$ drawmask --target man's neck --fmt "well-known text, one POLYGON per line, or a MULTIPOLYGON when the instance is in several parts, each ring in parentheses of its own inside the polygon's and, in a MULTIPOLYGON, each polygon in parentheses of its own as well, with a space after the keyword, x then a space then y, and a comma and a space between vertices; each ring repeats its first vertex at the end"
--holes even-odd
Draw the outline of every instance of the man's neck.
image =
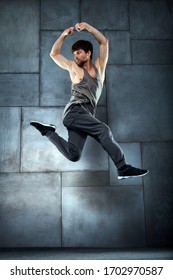
POLYGON ((89 71, 93 68, 93 64, 91 60, 87 61, 83 66, 83 68, 84 68, 88 71, 89 71))

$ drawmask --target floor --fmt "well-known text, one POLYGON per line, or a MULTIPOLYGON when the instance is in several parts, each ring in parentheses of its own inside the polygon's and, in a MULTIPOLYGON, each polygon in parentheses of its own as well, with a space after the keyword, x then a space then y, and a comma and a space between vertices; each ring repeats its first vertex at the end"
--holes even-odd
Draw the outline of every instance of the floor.
POLYGON ((173 248, 167 248, 141 249, 102 249, 90 248, 84 249, 80 248, 65 248, 61 249, 57 248, 14 248, 10 249, 9 247, 5 249, 0 249, 0 260, 173 260, 173 248))

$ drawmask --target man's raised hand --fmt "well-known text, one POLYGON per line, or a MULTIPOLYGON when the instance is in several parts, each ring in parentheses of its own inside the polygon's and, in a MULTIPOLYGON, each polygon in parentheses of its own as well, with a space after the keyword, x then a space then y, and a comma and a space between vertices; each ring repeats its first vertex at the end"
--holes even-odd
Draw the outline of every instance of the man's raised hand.
POLYGON ((75 29, 79 32, 80 32, 85 29, 86 29, 87 23, 83 22, 79 23, 78 22, 75 26, 75 29))
POLYGON ((63 36, 68 36, 73 34, 74 28, 75 27, 71 27, 67 28, 66 30, 64 30, 63 34, 65 35, 63 36))

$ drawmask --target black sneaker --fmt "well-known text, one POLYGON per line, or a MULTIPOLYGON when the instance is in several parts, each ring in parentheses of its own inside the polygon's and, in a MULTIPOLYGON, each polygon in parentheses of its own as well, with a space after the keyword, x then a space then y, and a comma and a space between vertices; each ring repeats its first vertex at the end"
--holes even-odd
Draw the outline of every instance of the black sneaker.
POLYGON ((129 178, 140 177, 145 175, 149 173, 149 171, 148 170, 144 170, 142 169, 136 168, 130 165, 126 165, 123 170, 121 169, 122 170, 118 170, 118 179, 125 179, 129 178))
POLYGON ((31 121, 30 124, 31 125, 35 127, 43 136, 45 136, 47 132, 52 131, 50 132, 55 132, 56 127, 54 125, 50 124, 46 124, 39 122, 35 121, 31 121))

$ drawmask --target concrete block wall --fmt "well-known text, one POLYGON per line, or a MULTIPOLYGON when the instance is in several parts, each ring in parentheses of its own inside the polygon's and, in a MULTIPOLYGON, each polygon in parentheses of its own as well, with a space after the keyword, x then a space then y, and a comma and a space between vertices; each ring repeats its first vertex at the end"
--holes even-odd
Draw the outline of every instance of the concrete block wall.
MULTIPOLYGON (((28 0, 24 1, 0 0, 0 115, 1 119, 0 134, 0 247, 114 247, 118 248, 143 247, 168 247, 173 245, 173 223, 172 219, 173 205, 173 178, 172 173, 173 149, 172 111, 173 105, 173 58, 172 54, 173 42, 173 6, 171 1, 159 0, 160 1, 114 0, 101 1, 97 0, 74 0, 72 5, 70 0, 28 0), (58 68, 49 56, 52 44, 64 29, 84 20, 99 29, 107 36, 110 42, 110 52, 103 94, 99 102, 97 116, 110 126, 116 139, 124 149, 128 163, 149 169, 150 173, 146 177, 119 181, 115 167, 105 152, 94 140, 88 137, 81 160, 76 163, 70 162, 59 153, 56 148, 28 124, 33 119, 44 122, 55 123, 58 131, 63 137, 68 137, 61 120, 63 107, 70 98, 70 82, 67 72, 58 68)), ((88 32, 77 33, 66 39, 62 51, 68 58, 73 59, 70 48, 73 42, 81 38, 86 38, 92 41, 95 49, 94 58, 98 55, 98 44, 88 32)))

